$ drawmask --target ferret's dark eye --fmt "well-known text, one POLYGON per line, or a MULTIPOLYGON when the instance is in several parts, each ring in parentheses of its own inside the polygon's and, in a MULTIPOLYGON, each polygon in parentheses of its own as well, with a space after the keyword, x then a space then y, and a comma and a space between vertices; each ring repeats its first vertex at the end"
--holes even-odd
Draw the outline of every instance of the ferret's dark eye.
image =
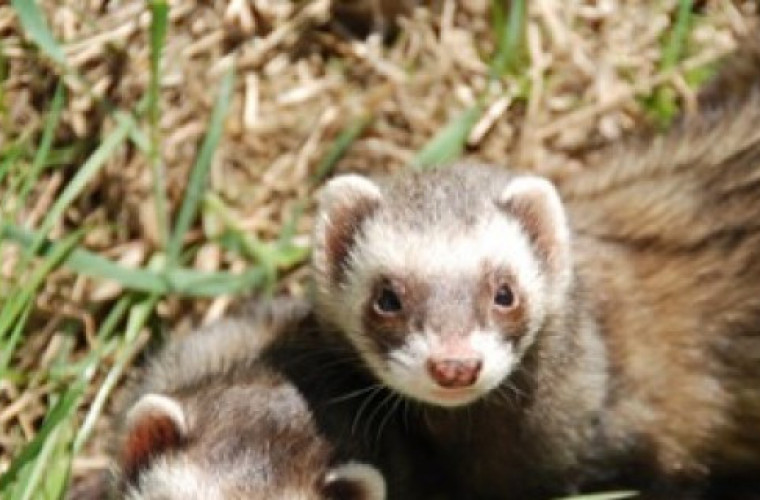
POLYGON ((381 314, 392 314, 401 311, 402 307, 401 300, 395 291, 390 288, 387 286, 381 289, 375 300, 374 308, 381 314))
POLYGON ((511 288, 507 285, 501 285, 497 290, 494 296, 494 304, 501 307, 507 308, 513 306, 515 301, 515 298, 511 288))

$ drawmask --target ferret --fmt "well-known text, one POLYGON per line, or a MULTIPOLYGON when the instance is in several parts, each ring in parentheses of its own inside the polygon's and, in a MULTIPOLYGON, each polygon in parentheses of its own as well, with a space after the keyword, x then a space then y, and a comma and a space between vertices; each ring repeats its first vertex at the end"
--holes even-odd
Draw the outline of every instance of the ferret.
POLYGON ((718 478, 760 474, 760 38, 718 80, 753 79, 732 95, 720 96, 720 85, 706 94, 702 115, 682 118, 668 134, 634 140, 609 152, 603 168, 593 168, 554 184, 543 178, 475 164, 461 164, 427 172, 408 172, 378 180, 350 174, 331 179, 321 193, 315 227, 313 261, 316 309, 323 323, 346 341, 378 381, 422 408, 414 422, 452 466, 467 498, 544 498, 611 487, 636 489, 647 498, 700 498, 718 478))
POLYGON ((244 312, 172 342, 151 361, 143 380, 126 399, 119 424, 112 495, 131 500, 209 499, 380 500, 387 498, 448 498, 423 487, 423 471, 434 459, 416 467, 406 458, 421 455, 421 447, 414 446, 414 439, 400 438, 390 409, 382 407, 376 419, 385 423, 381 433, 366 433, 365 422, 357 419, 357 408, 366 400, 367 388, 362 385, 363 376, 339 365, 343 360, 321 342, 317 354, 309 345, 310 332, 317 332, 310 325, 309 308, 297 300, 279 299, 274 302, 247 308, 244 312), (387 485, 386 473, 393 483, 387 485))

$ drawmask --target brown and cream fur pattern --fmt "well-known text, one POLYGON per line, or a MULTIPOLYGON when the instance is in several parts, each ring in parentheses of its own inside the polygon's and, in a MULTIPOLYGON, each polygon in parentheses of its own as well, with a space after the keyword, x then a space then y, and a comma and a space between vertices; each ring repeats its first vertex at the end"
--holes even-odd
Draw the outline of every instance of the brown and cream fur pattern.
POLYGON ((306 303, 282 299, 259 305, 172 342, 151 361, 140 385, 126 399, 116 452, 115 494, 131 500, 204 499, 383 500, 386 496, 386 473, 393 479, 389 498, 439 498, 425 485, 422 470, 432 462, 424 461, 418 468, 411 463, 411 456, 422 456, 422 447, 414 447, 414 440, 402 438, 392 412, 384 411, 381 417, 389 419, 382 434, 368 433, 363 421, 356 421, 357 409, 365 400, 353 396, 368 394, 362 374, 340 366, 343 359, 336 355, 324 340, 318 342, 320 352, 314 353, 312 334, 320 336, 306 303))
POLYGON ((325 189, 314 237, 318 311, 327 323, 338 328, 381 382, 422 405, 418 426, 456 466, 459 479, 473 498, 540 498, 603 486, 629 486, 645 490, 650 497, 698 498, 707 482, 729 475, 758 474, 760 465, 760 211, 760 43, 752 43, 703 96, 703 113, 681 119, 669 133, 633 140, 604 154, 604 166, 562 180, 556 188, 541 179, 476 165, 460 165, 430 173, 409 173, 376 182, 352 175, 336 178, 325 189), (719 96, 721 82, 737 80, 732 95, 719 96))

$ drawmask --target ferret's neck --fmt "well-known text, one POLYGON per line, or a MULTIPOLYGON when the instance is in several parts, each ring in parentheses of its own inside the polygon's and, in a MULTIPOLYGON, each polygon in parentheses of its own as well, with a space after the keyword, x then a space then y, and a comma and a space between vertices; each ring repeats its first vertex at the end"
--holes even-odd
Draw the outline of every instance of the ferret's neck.
POLYGON ((493 482, 501 473, 506 487, 522 482, 520 470, 533 471, 542 469, 546 472, 538 480, 548 483, 562 482, 575 475, 585 461, 598 459, 596 446, 601 428, 601 418, 608 391, 608 361, 604 342, 595 319, 590 297, 584 293, 579 282, 568 301, 569 307, 550 317, 518 369, 496 389, 481 400, 467 407, 455 409, 431 409, 424 412, 424 423, 433 440, 449 453, 463 455, 463 460, 482 464, 465 473, 481 477, 483 482, 493 482), (501 471, 511 467, 515 475, 509 480, 501 471), (475 449, 479 456, 466 457, 475 449))
MULTIPOLYGON (((534 343, 525 355, 519 366, 497 389, 503 394, 512 390, 515 410, 517 414, 523 413, 527 419, 531 419, 531 412, 539 413, 542 417, 554 413, 552 409, 567 406, 565 414, 586 415, 590 412, 599 411, 604 404, 608 387, 608 355, 604 340, 597 320, 595 302, 581 278, 576 273, 565 302, 548 316, 534 343)), ((484 403, 493 403, 487 399, 497 399, 500 394, 490 394, 484 403)), ((484 409, 495 405, 483 404, 484 409)))

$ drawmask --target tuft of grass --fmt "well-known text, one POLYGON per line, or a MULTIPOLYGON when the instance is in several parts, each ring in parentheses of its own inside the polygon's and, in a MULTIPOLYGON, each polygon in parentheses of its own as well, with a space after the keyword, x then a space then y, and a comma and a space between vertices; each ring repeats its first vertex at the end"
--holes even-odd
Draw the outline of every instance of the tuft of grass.
MULTIPOLYGON (((206 273, 183 267, 179 263, 185 236, 196 215, 214 152, 220 139, 234 83, 234 68, 226 74, 213 109, 209 126, 195 163, 173 232, 169 235, 168 210, 161 162, 159 84, 161 77, 160 57, 166 38, 168 8, 166 2, 158 0, 151 3, 151 82, 145 97, 133 110, 120 110, 105 102, 106 109, 117 125, 89 155, 58 194, 37 228, 12 222, 22 211, 46 167, 56 161, 66 163, 67 155, 81 153, 81 144, 54 149, 53 145, 67 97, 60 82, 51 101, 40 139, 35 144, 30 136, 20 137, 0 151, 0 182, 7 180, 3 216, 0 222, 0 245, 14 245, 20 249, 20 262, 14 267, 12 279, 3 285, 0 313, 0 378, 19 384, 48 384, 50 401, 43 421, 33 438, 16 454, 0 478, 0 497, 9 499, 60 498, 66 491, 73 457, 86 445, 110 395, 145 338, 142 334, 153 319, 157 302, 168 295, 193 296, 215 296, 237 293, 264 285, 269 271, 261 264, 238 274, 223 272, 206 273), (81 245, 88 228, 70 232, 57 241, 50 240, 49 234, 83 191, 127 140, 131 140, 154 168, 153 189, 156 194, 158 215, 167 217, 164 225, 168 256, 156 254, 145 268, 130 269, 86 249, 81 245), (37 292, 53 271, 63 266, 79 275, 115 281, 125 289, 122 297, 105 310, 105 319, 98 328, 93 347, 80 359, 74 359, 73 336, 80 327, 72 324, 63 327, 68 336, 51 364, 28 373, 14 372, 11 365, 18 350, 24 344, 27 325, 31 317, 37 292), (109 368, 95 390, 95 396, 80 427, 78 414, 88 389, 106 364, 109 368), (34 153, 27 169, 18 168, 30 148, 34 153), (147 135, 138 123, 147 116, 147 135)), ((41 52, 58 64, 59 72, 82 81, 66 64, 62 48, 51 34, 37 5, 32 1, 16 0, 13 5, 29 38, 40 47, 41 52)), ((290 248, 272 250, 278 267, 290 248)))
POLYGON ((217 218, 224 228, 218 239, 219 243, 226 249, 234 251, 243 256, 262 270, 264 287, 267 292, 271 292, 276 282, 278 270, 288 269, 305 260, 309 253, 309 248, 292 244, 292 240, 297 222, 302 210, 300 206, 296 207, 281 231, 277 240, 272 243, 266 243, 259 240, 252 234, 242 229, 231 211, 219 197, 211 192, 204 197, 204 209, 217 218))
POLYGON ((111 156, 127 137, 131 127, 135 125, 133 120, 124 120, 103 140, 101 144, 80 168, 57 199, 45 217, 31 246, 31 253, 35 253, 54 226, 62 217, 64 212, 105 164, 106 160, 111 156))
POLYGON ((18 198, 18 207, 25 206, 30 191, 37 182, 42 171, 45 166, 50 154, 55 133, 59 125, 61 115, 65 101, 65 92, 63 83, 59 81, 57 85, 45 123, 41 139, 37 149, 29 172, 25 179, 18 198))
MULTIPOLYGON (((689 32, 693 24, 693 0, 679 0, 675 23, 663 43, 662 57, 660 63, 660 72, 671 71, 683 57, 689 32)), ((665 128, 672 123, 679 111, 678 98, 676 91, 672 86, 663 85, 655 89, 652 95, 643 99, 643 103, 658 126, 665 128)))
POLYGON ((47 22, 36 4, 35 0, 12 0, 12 5, 18 16, 25 33, 31 38, 46 55, 61 66, 66 66, 67 63, 64 51, 48 28, 47 22))
MULTIPOLYGON (((179 266, 161 270, 125 267, 106 258, 81 248, 73 248, 63 260, 62 265, 81 275, 117 282, 123 287, 128 290, 165 295, 174 294, 191 297, 205 297, 238 292, 261 285, 261 270, 254 269, 238 274, 223 272, 201 272, 179 266)), ((12 241, 29 248, 39 239, 39 235, 22 229, 7 223, 0 228, 0 239, 12 241)), ((35 255, 46 257, 61 252, 62 243, 43 239, 36 250, 35 255)))
MULTIPOLYGON (((506 1, 493 0, 491 4, 491 21, 494 37, 497 41, 497 47, 489 62, 492 78, 498 80, 504 76, 509 76, 520 82, 526 82, 527 67, 525 53, 525 30, 527 5, 524 0, 510 0, 507 11, 506 1)), ((478 99, 478 103, 468 108, 452 119, 431 138, 413 159, 412 168, 419 169, 433 168, 450 162, 460 157, 465 149, 468 136, 483 114, 486 107, 484 103, 495 96, 483 95, 478 99)), ((521 88, 526 86, 521 84, 521 88)))
POLYGON ((168 243, 167 252, 169 266, 173 267, 177 264, 186 234, 197 213, 211 165, 213 154, 219 142, 223 130, 224 120, 230 103, 234 80, 235 71, 233 66, 227 72, 222 82, 212 113, 208 130, 195 163, 192 168, 184 199, 179 210, 173 232, 168 243))
MULTIPOLYGON (((85 449, 110 397, 133 358, 150 335, 160 334, 163 321, 156 312, 157 304, 168 298, 218 297, 271 286, 280 272, 304 260, 309 249, 292 243, 302 206, 296 206, 275 242, 264 242, 248 232, 222 197, 204 193, 211 162, 221 136, 234 85, 234 69, 224 76, 203 141, 193 165, 189 184, 172 220, 162 156, 161 107, 162 56, 169 31, 167 0, 152 0, 148 3, 150 64, 149 85, 139 104, 121 108, 92 90, 94 86, 67 64, 64 48, 53 36, 39 6, 44 4, 34 0, 11 0, 27 39, 38 47, 23 56, 40 58, 63 81, 76 81, 93 100, 99 110, 116 124, 111 133, 63 145, 56 143, 64 107, 71 104, 61 82, 48 102, 41 132, 33 127, 26 128, 0 147, 0 182, 4 188, 0 202, 0 246, 17 249, 22 260, 0 285, 0 377, 23 390, 44 388, 41 405, 46 413, 34 436, 19 449, 0 479, 0 498, 59 498, 65 493, 73 458, 85 449), (136 147, 130 153, 143 158, 152 169, 152 187, 162 247, 148 259, 147 265, 132 269, 87 249, 82 242, 90 229, 73 230, 65 226, 63 236, 53 240, 52 233, 103 169, 129 142, 136 147), (54 272, 64 267, 82 283, 90 279, 115 281, 123 290, 117 300, 86 306, 98 324, 85 349, 81 349, 83 326, 67 319, 55 333, 64 339, 50 364, 23 371, 12 364, 27 354, 25 348, 40 310, 36 308, 39 292, 54 272), (222 221, 223 231, 206 238, 244 257, 250 265, 244 273, 199 272, 188 265, 196 249, 184 242, 199 213, 222 221), (66 167, 65 183, 41 223, 35 226, 21 218, 40 181, 51 167, 66 167)), ((504 82, 518 82, 522 98, 531 92, 524 38, 528 1, 492 1, 491 17, 495 49, 488 64, 490 71, 489 91, 477 96, 475 104, 452 116, 419 151, 414 165, 426 169, 455 159, 463 153, 468 135, 504 82)), ((374 123, 397 131, 381 109, 347 119, 311 180, 316 184, 329 175, 351 145, 374 123)), ((690 1, 681 1, 674 28, 663 40, 663 65, 675 65, 683 56, 693 18, 690 1)), ((0 84, 0 114, 3 131, 15 132, 5 113, 5 88, 0 84)), ((573 500, 597 500, 630 497, 630 492, 577 497, 573 500)), ((5 81, 11 66, 0 49, 0 83, 5 81)), ((453 74, 450 81, 471 85, 469 76, 453 74)), ((655 106, 667 109, 669 96, 655 106)), ((329 42, 339 49, 343 42, 336 39, 329 42)), ((416 63, 397 67, 417 68, 416 63)), ((404 133, 415 134, 413 125, 404 133)), ((423 130, 431 130, 429 118, 423 130)), ((694 79, 705 77, 695 72, 694 79)))
POLYGON ((0 366, 0 375, 4 372, 19 339, 19 333, 15 332, 10 339, 6 340, 8 333, 23 314, 25 316, 24 312, 33 302, 35 294, 46 278, 52 271, 56 269, 81 240, 83 233, 79 231, 66 237, 46 258, 31 274, 27 276, 15 293, 6 299, 0 312, 0 339, 2 343, 2 362, 0 366))

